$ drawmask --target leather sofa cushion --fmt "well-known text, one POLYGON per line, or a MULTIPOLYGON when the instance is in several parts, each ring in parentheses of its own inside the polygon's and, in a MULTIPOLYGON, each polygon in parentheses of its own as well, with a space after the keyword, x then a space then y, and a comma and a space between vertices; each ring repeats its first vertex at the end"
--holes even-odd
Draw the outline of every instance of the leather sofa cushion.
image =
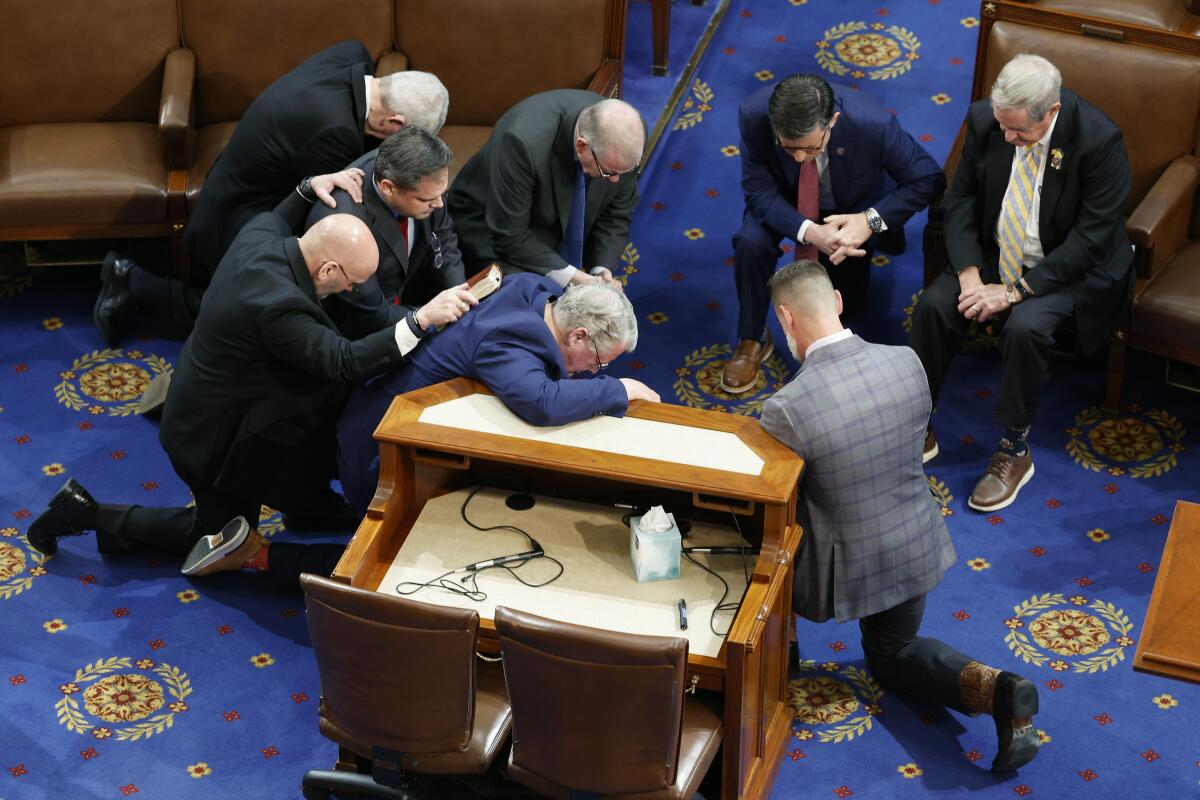
POLYGON ((1189 14, 1188 0, 1035 0, 1029 4, 1056 11, 1106 19, 1166 30, 1177 30, 1189 14))
MULTIPOLYGON (((451 181, 458 172, 474 154, 480 150, 492 133, 492 126, 445 125, 438 135, 450 148, 454 156, 454 160, 450 168, 450 177, 451 181)), ((451 105, 455 100, 452 96, 451 105)))
POLYGON ((194 210, 196 199, 209 170, 232 136, 237 124, 236 122, 225 122, 207 126, 197 131, 193 149, 193 160, 189 170, 186 195, 190 212, 194 210))
POLYGON ((1161 342, 1172 342, 1181 347, 1200 351, 1200 241, 1189 239, 1140 293, 1134 303, 1131 331, 1140 339, 1161 342))
POLYGON ((127 123, 80 123, 69 125, 25 125, 0 129, 0 219, 6 225, 94 225, 166 222, 167 214, 167 174, 161 141, 155 124, 127 123))

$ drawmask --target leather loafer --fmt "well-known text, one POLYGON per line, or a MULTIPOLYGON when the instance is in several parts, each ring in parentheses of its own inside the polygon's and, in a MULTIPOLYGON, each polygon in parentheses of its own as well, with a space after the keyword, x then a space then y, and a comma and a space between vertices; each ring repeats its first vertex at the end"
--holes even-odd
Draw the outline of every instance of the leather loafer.
POLYGON ((83 487, 72 478, 49 500, 47 510, 37 517, 28 529, 27 538, 30 544, 45 555, 54 555, 58 550, 58 537, 80 535, 94 528, 98 506, 96 502, 83 487))
POLYGON ((1027 448, 1026 453, 1018 458, 999 450, 993 454, 986 472, 976 485, 968 503, 972 509, 982 512, 989 512, 1005 508, 1015 500, 1020 489, 1032 478, 1034 471, 1031 449, 1027 448))
POLYGON ((1035 684, 1010 672, 1001 672, 997 678, 995 692, 993 696, 993 714, 998 740, 998 749, 991 768, 992 772, 1006 772, 1015 770, 1031 761, 1036 755, 1042 742, 1032 723, 1032 716, 1038 712, 1038 694, 1035 684))
POLYGON ((930 427, 927 431, 923 445, 922 464, 927 463, 934 459, 939 453, 939 449, 933 429, 930 427))
POLYGON ((115 347, 119 341, 121 324, 132 303, 132 297, 129 287, 129 272, 135 265, 133 261, 113 251, 109 251, 106 255, 102 266, 101 277, 102 286, 94 305, 93 314, 94 323, 108 347, 115 347))
POLYGON ((773 352, 773 342, 769 330, 762 341, 742 340, 723 369, 720 386, 723 390, 732 394, 739 394, 748 391, 755 383, 761 364, 773 352))
POLYGON ((150 381, 139 400, 137 411, 141 416, 152 416, 160 413, 165 402, 171 381, 171 373, 167 372, 156 376, 150 381))

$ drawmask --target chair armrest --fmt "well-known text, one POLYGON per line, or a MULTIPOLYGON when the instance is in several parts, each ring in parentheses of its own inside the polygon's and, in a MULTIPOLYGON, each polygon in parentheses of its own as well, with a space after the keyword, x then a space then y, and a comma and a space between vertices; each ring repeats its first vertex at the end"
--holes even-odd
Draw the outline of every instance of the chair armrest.
POLYGON ((1200 159, 1190 154, 1178 158, 1172 162, 1133 211, 1126 223, 1126 230, 1133 244, 1140 250, 1154 251, 1156 264, 1173 253, 1186 238, 1196 190, 1200 182, 1200 159))
POLYGON ((166 147, 169 168, 184 170, 188 168, 190 160, 189 148, 190 126, 193 110, 192 100, 195 70, 195 57, 190 49, 181 47, 170 51, 166 57, 158 123, 160 134, 166 147))
POLYGON ((406 55, 394 50, 388 50, 383 53, 378 60, 374 76, 379 77, 408 70, 408 61, 406 55))
POLYGON ((620 62, 615 59, 605 59, 601 64, 586 88, 590 91, 612 98, 620 98, 622 86, 620 62))

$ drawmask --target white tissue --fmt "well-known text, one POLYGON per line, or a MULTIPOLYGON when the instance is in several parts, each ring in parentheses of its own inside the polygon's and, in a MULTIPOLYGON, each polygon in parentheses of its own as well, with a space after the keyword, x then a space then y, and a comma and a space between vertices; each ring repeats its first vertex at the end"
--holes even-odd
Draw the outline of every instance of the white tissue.
POLYGON ((662 506, 653 506, 639 521, 639 527, 643 533, 659 533, 664 532, 674 527, 674 521, 672 516, 666 512, 662 506))

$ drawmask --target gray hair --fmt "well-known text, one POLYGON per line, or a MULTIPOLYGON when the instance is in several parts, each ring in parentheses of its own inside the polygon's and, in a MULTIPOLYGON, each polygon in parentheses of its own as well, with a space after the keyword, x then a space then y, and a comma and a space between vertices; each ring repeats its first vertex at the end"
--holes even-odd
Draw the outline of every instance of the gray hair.
POLYGON ((792 262, 775 273, 768 282, 773 305, 788 305, 796 315, 806 317, 822 317, 831 314, 837 317, 837 307, 833 286, 824 267, 818 262, 806 259, 792 262))
POLYGON ((577 119, 576 134, 585 139, 597 154, 603 156, 613 153, 621 156, 631 164, 636 165, 641 159, 645 143, 645 127, 641 116, 633 106, 624 101, 616 99, 606 99, 584 109, 577 119))
POLYGON ((1043 120, 1053 105, 1060 101, 1061 75, 1057 67, 1045 58, 1032 54, 1020 54, 1008 62, 1001 70, 991 90, 991 101, 994 109, 1025 109, 1031 121, 1038 122, 1043 120))
POLYGON ((378 148, 374 164, 374 173, 376 181, 387 179, 402 190, 415 190, 423 179, 449 166, 453 160, 452 152, 444 142, 421 127, 406 125, 396 133, 386 138, 378 148))
POLYGON ((602 352, 623 344, 625 352, 632 352, 636 347, 638 337, 637 320, 631 301, 620 291, 607 285, 593 284, 576 285, 572 284, 552 305, 552 314, 555 326, 563 332, 579 327, 586 329, 596 348, 602 352))
POLYGON ((441 129, 447 116, 449 102, 448 91, 439 79, 431 73, 416 71, 400 71, 380 78, 381 105, 391 114, 404 115, 407 124, 415 125, 435 134, 441 129))
POLYGON ((835 100, 831 86, 821 76, 813 74, 794 74, 783 78, 773 91, 768 103, 768 116, 773 132, 778 139, 796 140, 804 137, 816 130, 828 126, 835 112, 835 100))

